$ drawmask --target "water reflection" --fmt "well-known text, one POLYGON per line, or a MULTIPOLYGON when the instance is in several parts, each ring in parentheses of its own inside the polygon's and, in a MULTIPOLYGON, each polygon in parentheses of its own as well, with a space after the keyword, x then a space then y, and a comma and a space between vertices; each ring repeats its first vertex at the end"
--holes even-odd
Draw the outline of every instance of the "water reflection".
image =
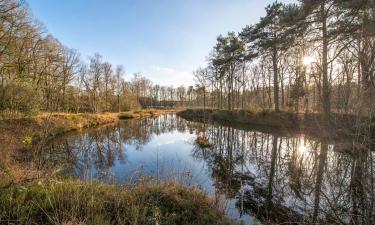
POLYGON ((151 176, 157 181, 163 179, 174 179, 189 185, 195 185, 210 193, 224 198, 228 204, 228 214, 235 218, 241 218, 251 225, 252 217, 274 223, 321 224, 375 224, 374 163, 374 153, 364 149, 357 149, 355 154, 344 153, 338 148, 339 144, 324 140, 313 139, 303 136, 289 137, 256 131, 235 129, 230 127, 189 122, 174 115, 164 115, 153 119, 123 121, 117 124, 66 136, 40 147, 42 153, 32 161, 40 167, 60 167, 70 174, 83 179, 95 179, 105 182, 131 182, 142 176, 151 176), (199 136, 204 136, 213 147, 201 149, 194 140, 199 136))

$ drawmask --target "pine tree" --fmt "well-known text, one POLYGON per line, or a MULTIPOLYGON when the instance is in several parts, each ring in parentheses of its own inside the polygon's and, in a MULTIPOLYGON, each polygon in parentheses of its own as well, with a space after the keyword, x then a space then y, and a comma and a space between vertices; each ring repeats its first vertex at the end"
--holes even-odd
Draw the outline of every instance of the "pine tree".
POLYGON ((242 31, 241 35, 251 47, 248 56, 252 57, 257 55, 256 50, 260 55, 264 55, 271 58, 272 61, 273 75, 274 109, 276 112, 280 111, 279 96, 279 72, 278 63, 280 55, 292 45, 294 40, 297 36, 297 28, 301 30, 302 26, 297 26, 297 23, 300 18, 301 10, 297 5, 285 5, 276 1, 276 2, 266 7, 266 16, 262 18, 260 22, 254 26, 248 26, 242 31))
POLYGON ((245 54, 245 48, 244 44, 241 40, 234 32, 230 32, 227 37, 219 36, 217 39, 217 43, 214 49, 214 55, 212 59, 212 63, 220 72, 216 74, 219 76, 218 79, 222 79, 225 77, 227 83, 228 95, 228 108, 231 112, 233 110, 234 94, 234 83, 236 79, 236 75, 235 71, 236 71, 238 65, 244 60, 245 54))

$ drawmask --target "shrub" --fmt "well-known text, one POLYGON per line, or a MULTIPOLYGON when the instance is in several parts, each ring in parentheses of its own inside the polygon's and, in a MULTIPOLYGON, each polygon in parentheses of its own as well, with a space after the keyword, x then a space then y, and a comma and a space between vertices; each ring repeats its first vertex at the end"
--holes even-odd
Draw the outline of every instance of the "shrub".
POLYGON ((11 82, 6 86, 2 90, 4 95, 3 99, 2 110, 10 111, 12 113, 16 113, 18 112, 25 115, 35 115, 39 111, 42 97, 41 94, 31 82, 26 80, 15 80, 11 82))

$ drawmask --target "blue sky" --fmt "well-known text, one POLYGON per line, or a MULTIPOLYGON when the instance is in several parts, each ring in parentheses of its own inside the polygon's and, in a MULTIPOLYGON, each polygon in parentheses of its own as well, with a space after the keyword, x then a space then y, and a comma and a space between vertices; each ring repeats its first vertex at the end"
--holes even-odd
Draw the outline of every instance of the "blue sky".
MULTIPOLYGON (((103 55, 104 60, 116 65, 124 65, 126 72, 125 79, 129 80, 134 72, 141 72, 154 83, 165 85, 190 85, 194 83, 192 72, 200 66, 206 66, 206 58, 214 45, 219 34, 225 34, 230 31, 240 31, 245 25, 255 23, 264 15, 266 6, 274 0, 60 0, 27 0, 28 4, 34 16, 44 23, 49 31, 65 45, 78 50, 84 59, 97 52, 103 55)), ((297 2, 294 0, 285 0, 281 2, 297 2)))

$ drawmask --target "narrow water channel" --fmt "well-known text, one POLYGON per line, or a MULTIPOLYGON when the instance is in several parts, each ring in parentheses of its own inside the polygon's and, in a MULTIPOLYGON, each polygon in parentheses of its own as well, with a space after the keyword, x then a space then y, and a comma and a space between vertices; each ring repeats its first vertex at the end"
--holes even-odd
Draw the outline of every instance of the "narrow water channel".
POLYGON ((271 221, 275 223, 291 222, 308 224, 317 223, 347 224, 356 221, 360 224, 370 220, 369 216, 373 215, 375 199, 374 190, 374 152, 359 150, 355 157, 340 149, 340 143, 333 143, 326 140, 312 139, 302 135, 284 136, 270 132, 264 133, 253 130, 243 130, 215 124, 205 124, 187 121, 173 114, 168 114, 155 118, 122 121, 118 123, 63 136, 44 146, 42 156, 33 161, 40 166, 53 168, 60 173, 86 180, 96 180, 100 182, 121 184, 136 183, 141 179, 164 180, 174 180, 189 186, 195 186, 208 193, 221 199, 230 217, 242 220, 247 224, 253 224, 257 221, 271 221), (210 147, 202 148, 195 142, 198 136, 207 138, 210 147))

